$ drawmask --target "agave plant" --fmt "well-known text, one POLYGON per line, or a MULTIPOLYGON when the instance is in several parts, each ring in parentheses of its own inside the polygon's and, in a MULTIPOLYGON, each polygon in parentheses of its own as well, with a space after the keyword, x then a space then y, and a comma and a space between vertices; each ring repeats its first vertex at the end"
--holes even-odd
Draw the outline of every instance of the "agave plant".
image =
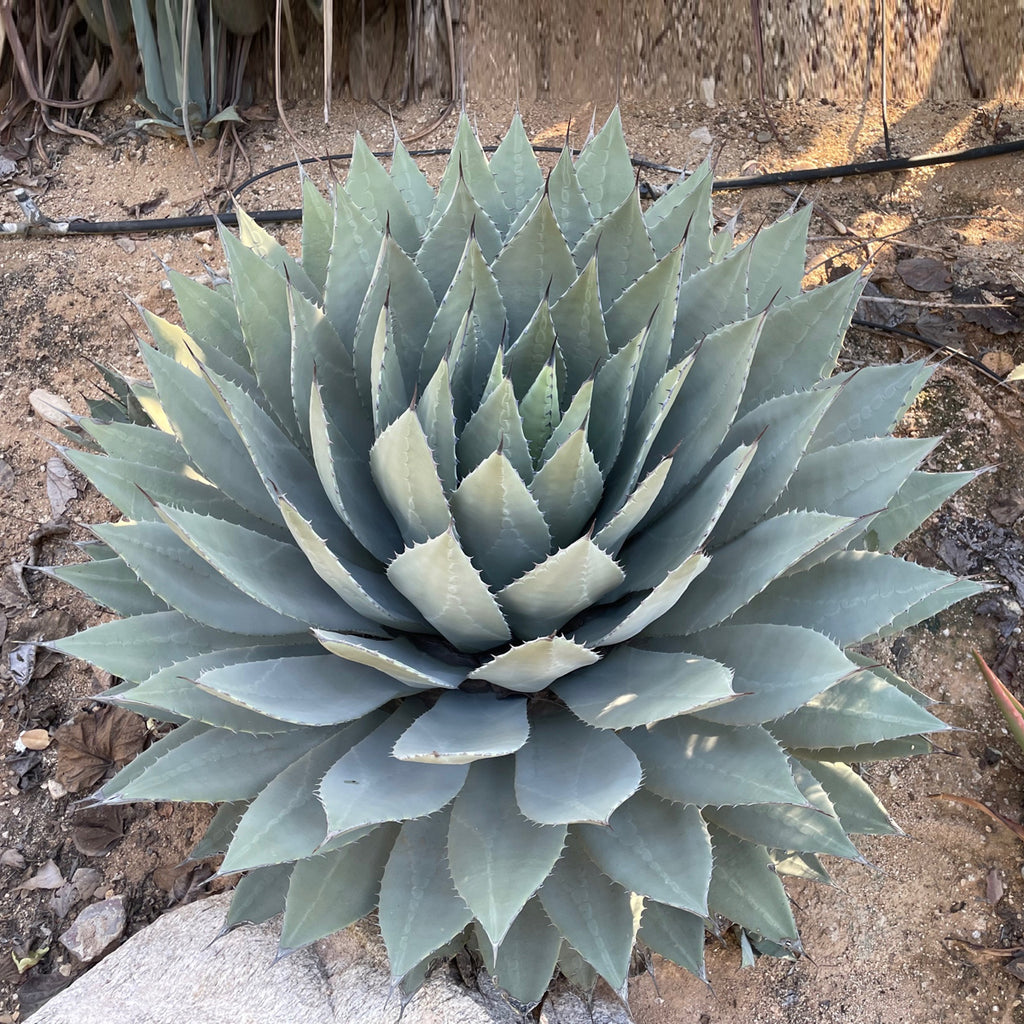
POLYGON ((66 455, 125 515, 95 528, 88 562, 54 571, 124 617, 55 643, 125 679, 105 699, 178 726, 100 789, 101 801, 171 800, 222 803, 195 857, 223 853, 222 874, 241 873, 227 925, 283 914, 281 948, 297 948, 377 910, 394 977, 413 990, 434 960, 470 944, 507 992, 525 1004, 539 1001, 557 968, 585 988, 599 976, 621 991, 636 941, 702 976, 704 932, 736 925, 752 949, 784 955, 801 947, 780 874, 828 879, 819 855, 861 859, 848 834, 898 831, 851 764, 927 751, 922 733, 942 728, 919 692, 857 652, 858 644, 902 630, 980 588, 886 553, 972 475, 919 472, 934 441, 888 436, 930 373, 922 362, 831 375, 862 282, 856 273, 803 294, 806 206, 736 246, 730 230, 714 232, 707 164, 643 210, 616 111, 575 161, 567 149, 545 179, 518 116, 489 162, 464 117, 437 193, 399 143, 387 172, 357 137, 348 181, 328 201, 306 180, 300 260, 242 213, 239 237, 222 230, 231 284, 211 290, 171 273, 186 329, 145 313, 155 346, 141 348, 153 381, 119 385, 137 421, 83 422, 98 451, 66 455))

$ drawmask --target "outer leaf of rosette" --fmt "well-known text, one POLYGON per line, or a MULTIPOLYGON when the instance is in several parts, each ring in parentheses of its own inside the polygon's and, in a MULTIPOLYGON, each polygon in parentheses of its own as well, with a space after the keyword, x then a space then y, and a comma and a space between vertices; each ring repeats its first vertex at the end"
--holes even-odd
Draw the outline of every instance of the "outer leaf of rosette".
POLYGON ((396 840, 382 878, 378 912, 382 936, 386 945, 393 980, 401 978, 463 930, 472 919, 472 913, 455 889, 447 865, 446 853, 450 812, 446 809, 429 817, 405 822, 396 840))
POLYGON ((516 755, 515 798, 526 817, 541 824, 563 824, 575 822, 606 823, 614 810, 637 790, 641 781, 641 766, 632 750, 613 731, 592 729, 562 709, 553 709, 531 715, 531 737, 516 755))
POLYGON ((514 753, 526 742, 529 731, 526 701, 516 697, 499 698, 492 692, 474 694, 448 690, 403 733, 393 748, 393 756, 400 760, 432 764, 467 764, 475 761, 514 753))
POLYGON ((457 447, 458 464, 464 478, 499 448, 525 482, 533 477, 533 465, 518 408, 512 383, 508 378, 503 378, 473 414, 458 438, 457 447))
POLYGON ((620 645, 609 650, 599 665, 583 669, 557 682, 553 688, 558 695, 581 720, 598 729, 625 729, 643 727, 665 719, 694 713, 734 699, 731 670, 719 662, 684 652, 661 652, 620 645))
POLYGON ((492 587, 503 587, 548 556, 551 546, 551 535, 542 510, 506 456, 497 450, 466 475, 451 498, 451 509, 461 545, 477 566, 483 579, 492 587))
POLYGON ((697 269, 711 263, 711 190, 713 175, 709 158, 705 159, 689 176, 676 182, 645 211, 645 220, 656 254, 660 258, 680 244, 685 242, 684 276, 689 276, 697 269))
POLYGON ((496 281, 485 260, 476 237, 471 234, 465 239, 460 263, 440 303, 422 348, 417 378, 418 389, 423 389, 449 351, 467 313, 472 308, 486 339, 488 348, 500 347, 506 331, 505 307, 496 281))
POLYGON ((324 309, 348 352, 352 354, 358 314, 374 274, 383 234, 362 212, 345 190, 340 188, 334 190, 334 225, 324 291, 324 309))
POLYGON ((791 950, 800 951, 799 937, 786 892, 773 868, 766 848, 739 839, 716 827, 710 826, 714 859, 708 906, 711 911, 791 950))
POLYGON ((463 112, 460 117, 456 138, 439 186, 433 214, 430 223, 431 227, 439 220, 448 206, 460 180, 464 180, 477 204, 485 211, 500 232, 504 234, 510 223, 509 212, 478 140, 470 125, 467 115, 463 112))
POLYGON ((288 317, 287 282, 284 276, 220 225, 220 239, 228 260, 238 317, 254 374, 276 422, 294 442, 301 443, 303 438, 297 424, 291 393, 291 328, 288 317))
POLYGON ((515 218, 543 185, 544 180, 518 110, 496 151, 490 159, 489 168, 511 218, 515 218))
POLYGON ((263 660, 248 659, 247 663, 204 671, 195 682, 198 687, 234 704, 281 721, 317 726, 342 724, 366 716, 392 699, 412 694, 415 690, 377 670, 364 665, 344 661, 327 653, 281 657, 270 654, 263 660))
MULTIPOLYGON (((353 446, 327 409, 319 386, 314 381, 310 401, 310 432, 315 466, 324 491, 335 512, 360 543, 378 562, 386 563, 403 544, 401 535, 372 478, 368 457, 369 439, 362 450, 353 446)), ((368 418, 359 429, 369 433, 368 418)))
POLYGON ((269 493, 275 498, 283 493, 305 518, 327 539, 338 554, 353 563, 373 568, 374 560, 343 523, 339 521, 316 470, 260 407, 241 389, 212 373, 208 373, 209 384, 238 432, 269 493))
POLYGON ((327 821, 323 808, 315 794, 315 789, 326 772, 351 748, 385 720, 385 713, 375 712, 339 731, 295 761, 271 781, 248 806, 237 825, 219 870, 222 874, 295 861, 312 856, 323 842, 327 832, 327 821))
POLYGON ((369 625, 369 634, 380 634, 381 630, 347 604, 316 573, 298 546, 278 540, 234 524, 159 504, 158 510, 162 518, 186 544, 228 580, 254 600, 279 613, 313 625, 325 626, 331 624, 358 631, 369 625))
POLYGON ((428 441, 416 413, 408 408, 379 435, 370 451, 369 464, 374 484, 394 518, 406 543, 420 543, 444 533, 449 527, 451 515, 428 441))
POLYGON ((556 299, 567 290, 578 275, 565 239, 552 211, 551 205, 545 196, 521 229, 513 236, 491 266, 505 304, 511 337, 518 337, 532 316, 542 298, 549 295, 556 299))
POLYGON ((735 673, 734 688, 741 696, 729 704, 699 712, 699 716, 725 725, 755 725, 781 717, 797 709, 858 668, 831 640, 822 634, 803 627, 758 624, 742 625, 727 623, 668 644, 726 663, 735 673))
POLYGON ((260 637, 293 635, 308 624, 267 608, 232 584, 206 561, 187 546, 165 523, 106 524, 94 526, 92 531, 118 552, 120 558, 58 569, 54 574, 81 588, 115 610, 132 615, 175 608, 191 618, 226 632, 260 637), (82 579, 83 570, 99 571, 99 580, 82 579), (130 585, 134 573, 141 582, 138 594, 130 585), (123 602, 126 586, 131 599, 129 605, 123 602))
POLYGON ((575 169, 581 187, 596 218, 604 217, 620 206, 635 187, 635 177, 628 149, 624 138, 620 110, 616 106, 599 132, 585 147, 576 162, 575 169))
POLYGON ((403 197, 416 222, 420 235, 424 234, 435 203, 434 191, 402 142, 396 129, 394 134, 393 153, 391 164, 391 176, 403 197))
POLYGON ((361 134, 357 132, 355 136, 349 170, 345 185, 346 192, 369 220, 382 232, 388 231, 405 252, 415 255, 421 244, 421 232, 416 220, 399 188, 370 151, 361 134))
POLYGON ((431 226, 416 257, 416 263, 431 286, 435 299, 440 301, 447 291, 462 259, 469 238, 475 239, 487 264, 491 264, 501 250, 502 240, 498 230, 490 218, 474 200, 465 181, 460 178, 447 206, 431 226))
POLYGON ((234 424, 225 414, 216 394, 201 376, 170 358, 146 346, 141 352, 160 395, 160 402, 180 443, 202 474, 218 488, 244 508, 272 523, 280 523, 280 515, 234 424))
POLYGON ((697 807, 664 801, 642 788, 614 812, 607 827, 587 825, 578 826, 578 831, 590 858, 610 877, 630 891, 703 917, 707 915, 707 897, 712 868, 711 845, 706 826, 697 807))
POLYGON ((884 366, 866 366, 846 374, 835 374, 822 384, 843 383, 819 425, 809 447, 811 451, 868 438, 877 438, 889 435, 901 420, 913 401, 932 375, 937 364, 920 361, 884 366))
POLYGON ((342 929, 370 913, 375 907, 386 862, 398 833, 398 825, 387 823, 373 830, 355 842, 338 849, 297 862, 290 877, 280 941, 280 954, 299 948, 342 929))
POLYGON ((620 566, 588 537, 582 537, 576 542, 558 551, 498 592, 497 599, 517 637, 527 640, 550 635, 581 611, 593 604, 623 581, 624 574, 620 566))
POLYGON ((747 314, 745 294, 751 249, 749 242, 733 250, 724 260, 706 265, 681 282, 678 293, 678 308, 670 360, 677 361, 696 347, 702 339, 725 326, 743 321, 747 314))
POLYGON ((545 689, 557 679, 596 663, 601 657, 589 647, 562 636, 555 635, 545 638, 538 638, 512 647, 472 671, 468 678, 482 679, 516 692, 533 693, 545 689))
POLYGON ((347 752, 325 774, 317 791, 327 815, 329 839, 368 825, 391 821, 404 821, 432 814, 450 801, 462 788, 468 768, 465 764, 423 764, 399 760, 392 755, 395 743, 425 709, 419 700, 406 700, 385 722, 347 752))
POLYGON ((352 428, 353 441, 366 435, 365 412, 360 401, 350 354, 321 307, 310 301, 289 282, 286 291, 291 329, 291 386, 296 418, 306 443, 310 445, 310 393, 315 379, 324 388, 332 407, 341 410, 347 425, 358 417, 362 427, 358 433, 352 428))
POLYGON ((566 851, 539 892, 539 898, 546 912, 563 936, 581 955, 616 991, 625 984, 638 923, 637 908, 626 890, 606 877, 586 854, 579 839, 571 832, 566 851))
POLYGON ((372 355, 382 307, 388 306, 395 340, 395 350, 402 380, 409 384, 416 380, 422 351, 437 310, 436 303, 428 283, 411 259, 387 234, 382 241, 372 279, 363 297, 353 339, 353 360, 357 384, 361 389, 366 407, 371 408, 372 355))
POLYGON ((479 760, 470 767, 467 779, 453 806, 448 840, 448 857, 456 887, 482 926, 491 945, 500 946, 515 918, 547 877, 562 851, 566 835, 566 825, 539 826, 523 817, 515 801, 511 758, 479 760))
POLYGON ((406 639, 381 640, 323 630, 313 630, 314 637, 328 650, 342 659, 373 668, 408 686, 425 689, 455 689, 467 676, 467 667, 446 662, 434 657, 406 639))
POLYGON ((562 151, 558 161, 548 177, 545 187, 545 194, 548 198, 558 224, 570 246, 575 247, 594 221, 595 217, 584 195, 577 176, 570 149, 567 145, 562 151))
POLYGON ((538 899, 533 896, 526 904, 507 931, 495 958, 495 975, 499 985, 514 998, 527 1005, 536 1004, 541 1000, 551 982, 561 945, 561 936, 544 911, 538 899))
POLYGON ((570 399, 578 390, 611 355, 598 286, 597 260, 592 257, 569 288, 549 309, 558 343, 566 368, 566 391, 570 399))
MULTIPOLYGON (((709 566, 667 614, 647 628, 645 636, 681 636, 712 626, 739 612, 738 621, 753 621, 750 606, 760 593, 797 561, 851 524, 851 519, 810 512, 790 512, 763 521, 735 540, 715 552, 709 566)), ((783 621, 775 614, 774 621, 783 621)))
POLYGON ((501 645, 511 639, 511 633, 502 608, 483 580, 456 538, 453 529, 449 528, 437 536, 409 547, 395 557, 386 570, 389 580, 412 604, 422 616, 458 650, 468 652, 482 651, 501 645))
POLYGON ((320 292, 307 275, 302 265, 264 228, 251 217, 235 201, 234 208, 236 215, 240 242, 278 272, 282 276, 290 280, 308 300, 315 302, 320 301, 320 292))
POLYGON ((655 460, 673 454, 673 468, 652 511, 656 516, 671 505, 690 481, 700 474, 720 450, 721 444, 734 420, 745 385, 752 355, 756 347, 763 321, 755 317, 728 326, 704 338, 695 356, 692 368, 648 458, 647 468, 652 468, 655 460))
POLYGON ((866 278, 855 272, 844 277, 769 307, 765 314, 764 328, 750 368, 748 383, 740 407, 741 414, 772 397, 794 390, 813 387, 834 368, 842 342, 866 278))
POLYGON ((637 939, 655 952, 688 970, 702 981, 706 981, 706 972, 704 964, 705 924, 703 917, 649 899, 645 904, 637 939))
POLYGON ((227 361, 234 363, 239 370, 253 380, 248 352, 245 346, 234 303, 229 292, 205 286, 178 272, 168 268, 167 273, 191 342, 198 357, 212 366, 210 348, 214 348, 227 361))
POLYGON ((801 294, 808 230, 812 210, 808 204, 784 216, 777 221, 758 230, 753 237, 749 279, 746 294, 748 316, 756 314, 774 302, 794 298, 801 294))
POLYGON ((655 257, 640 208, 638 189, 634 187, 618 207, 590 227, 573 250, 573 259, 578 270, 582 271, 592 256, 596 256, 601 300, 606 309, 655 264, 655 257))
MULTIPOLYGON (((812 390, 780 396, 761 404, 734 424, 723 442, 723 450, 729 450, 738 444, 757 444, 751 463, 728 506, 723 512, 709 539, 710 548, 720 547, 766 516, 788 484, 804 453, 809 440, 835 392, 830 390, 812 390)), ((786 504, 779 511, 797 508, 840 514, 840 510, 815 502, 786 504)), ((880 505, 861 509, 857 514, 873 510, 880 505)))
POLYGON ((793 803, 804 806, 807 801, 795 783, 787 756, 768 732, 763 728, 720 726, 686 716, 662 721, 649 728, 638 728, 622 733, 622 737, 636 753, 644 769, 646 789, 665 799, 700 806, 769 803, 793 803))
POLYGON ((281 497, 278 504, 295 541, 316 573, 350 608, 374 622, 408 632, 424 631, 425 625, 421 616, 389 583, 384 575, 347 562, 336 554, 328 543, 286 498, 281 497))
POLYGON ((302 174, 302 267, 321 297, 318 301, 322 301, 325 284, 333 234, 334 211, 330 202, 320 193, 312 179, 308 175, 302 174))

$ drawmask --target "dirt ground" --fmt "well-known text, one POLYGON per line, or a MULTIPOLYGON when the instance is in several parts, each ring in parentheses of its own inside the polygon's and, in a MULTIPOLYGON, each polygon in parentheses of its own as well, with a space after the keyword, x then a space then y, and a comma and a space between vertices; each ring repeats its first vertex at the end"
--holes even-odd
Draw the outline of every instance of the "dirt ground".
MULTIPOLYGON (((905 545, 905 555, 993 582, 994 589, 871 651, 941 702, 937 713, 956 730, 938 739, 944 754, 867 768, 867 776, 908 837, 864 840, 860 847, 873 869, 833 862, 834 888, 790 885, 808 957, 798 962, 764 960, 740 970, 737 946, 708 943, 709 987, 663 963, 633 980, 631 1002, 638 1024, 769 1024, 1024 1021, 1022 982, 1005 968, 1024 944, 1024 845, 1007 830, 967 807, 928 797, 943 792, 974 797, 1016 821, 1021 818, 1024 761, 987 697, 968 652, 980 648, 1020 695, 1024 689, 1024 658, 1018 670, 1024 542, 1014 526, 1024 510, 1024 408, 1019 394, 962 357, 981 360, 998 375, 1024 360, 1024 177, 1020 157, 813 184, 803 193, 817 204, 808 259, 809 284, 870 262, 881 297, 859 315, 939 338, 952 348, 907 418, 907 433, 944 438, 929 461, 934 469, 989 468, 905 545), (914 290, 915 279, 912 257, 939 261, 939 291, 914 290)), ((10 563, 60 564, 81 560, 74 544, 89 537, 84 525, 116 515, 80 477, 49 483, 66 510, 54 516, 46 467, 60 434, 31 410, 28 394, 38 387, 63 397, 80 413, 98 392, 93 360, 140 373, 133 301, 175 318, 160 261, 192 275, 224 263, 211 233, 185 233, 0 239, 0 636, 1 641, 0 776, 0 1024, 16 1021, 85 969, 57 941, 83 906, 110 894, 126 896, 129 935, 181 898, 197 877, 178 865, 201 834, 208 810, 164 805, 131 807, 126 818, 84 824, 67 789, 69 732, 53 739, 61 725, 95 714, 94 695, 110 683, 85 666, 38 652, 35 671, 23 686, 25 642, 64 635, 109 617, 58 581, 27 569, 19 580, 10 563), (21 888, 52 860, 67 884, 81 868, 80 886, 21 888), (23 730, 44 730, 46 750, 21 752, 16 743, 23 730), (33 533, 55 519, 69 530, 33 533), (13 961, 39 959, 19 974, 13 961)), ((881 154, 881 126, 875 111, 816 102, 774 108, 783 142, 771 140, 756 105, 707 108, 697 104, 660 108, 646 103, 622 108, 628 141, 636 154, 674 166, 693 166, 713 145, 718 177, 870 159, 881 154)), ((47 216, 107 221, 208 212, 216 165, 212 145, 201 146, 195 161, 183 143, 126 134, 101 149, 52 141, 52 168, 20 166, 0 187, 0 222, 23 219, 11 191, 24 186, 47 216)), ((1024 110, 927 105, 889 111, 895 148, 900 155, 986 144, 1008 127, 1011 138, 1024 136, 1024 110)), ((329 129, 310 103, 289 113, 295 134, 315 153, 345 152, 357 127, 375 149, 390 145, 391 122, 375 107, 336 104, 329 129)), ((843 368, 922 357, 929 349, 907 337, 854 328, 842 355, 843 368)), ((571 116, 573 142, 581 143, 594 109, 538 102, 522 109, 528 130, 538 142, 559 143, 571 116)), ((738 212, 741 237, 794 202, 777 187, 715 196, 722 218, 738 212)), ((294 159, 294 144, 283 127, 254 113, 244 142, 256 170, 294 159)), ((249 211, 300 205, 293 168, 252 185, 241 196, 249 211)), ((497 142, 512 110, 487 104, 472 111, 484 143, 497 142)), ((130 125, 130 109, 118 103, 88 125, 103 136, 130 125)), ((434 109, 406 109, 398 129, 408 134, 434 121, 434 109)), ((456 121, 452 117, 418 146, 449 145, 456 121)), ((122 752, 91 741, 99 774, 122 752)), ((298 242, 297 226, 274 229, 287 245, 298 242)), ((644 170, 641 180, 658 187, 672 176, 644 170)), ((442 162, 434 157, 424 164, 436 177, 442 162)), ((332 171, 311 170, 326 185, 332 171)))

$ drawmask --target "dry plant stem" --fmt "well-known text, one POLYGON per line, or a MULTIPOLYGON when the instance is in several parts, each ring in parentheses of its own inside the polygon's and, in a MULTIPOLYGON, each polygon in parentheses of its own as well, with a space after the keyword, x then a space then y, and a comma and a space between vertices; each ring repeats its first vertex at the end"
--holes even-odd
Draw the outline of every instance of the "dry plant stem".
POLYGON ((968 309, 980 309, 1003 308, 1013 305, 1013 299, 1008 299, 1002 302, 980 303, 960 303, 935 300, 917 300, 895 296, 877 295, 867 297, 873 302, 929 308, 968 309))
POLYGON ((928 794, 931 799, 941 799, 961 804, 981 811, 1010 830, 1020 839, 1024 842, 1024 826, 992 810, 980 801, 973 798, 943 793, 938 794, 928 794))
POLYGON ((310 156, 314 156, 311 150, 300 141, 293 131, 284 111, 283 100, 281 89, 281 28, 283 0, 276 0, 274 46, 275 72, 275 98, 278 114, 288 135, 298 147, 310 156))
POLYGON ((774 138, 782 146, 783 142, 778 129, 768 109, 766 99, 764 64, 764 54, 763 35, 760 0, 751 0, 751 11, 760 103, 763 115, 774 138))

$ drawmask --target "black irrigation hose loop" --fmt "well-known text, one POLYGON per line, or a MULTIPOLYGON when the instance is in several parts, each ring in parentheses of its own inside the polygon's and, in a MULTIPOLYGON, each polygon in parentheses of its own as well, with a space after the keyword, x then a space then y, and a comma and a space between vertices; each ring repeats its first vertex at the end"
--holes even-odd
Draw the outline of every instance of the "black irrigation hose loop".
MULTIPOLYGON (((1024 151, 1024 139, 961 150, 809 169, 777 172, 742 178, 716 180, 712 186, 715 191, 747 189, 841 177, 901 171, 936 165, 966 162, 1024 151)), ((189 217, 144 219, 102 222, 75 220, 57 226, 50 234, 116 234, 140 232, 210 229, 220 223, 236 225, 235 214, 226 212, 219 215, 200 215, 189 217)), ((250 215, 259 223, 281 223, 301 220, 301 209, 261 210, 250 215)), ((270 168, 246 180, 233 190, 232 197, 237 197, 243 189, 267 176, 294 168, 295 161, 270 168)), ((637 167, 669 173, 683 173, 680 169, 633 156, 632 163, 637 167)), ((349 160, 352 153, 300 159, 299 164, 349 160)), ((410 151, 411 156, 421 157, 450 155, 449 147, 410 151)), ((536 152, 561 153, 562 147, 536 146, 536 152)), ((376 157, 391 157, 392 151, 374 152, 376 157)), ((492 152, 498 147, 486 146, 485 151, 492 152)))

